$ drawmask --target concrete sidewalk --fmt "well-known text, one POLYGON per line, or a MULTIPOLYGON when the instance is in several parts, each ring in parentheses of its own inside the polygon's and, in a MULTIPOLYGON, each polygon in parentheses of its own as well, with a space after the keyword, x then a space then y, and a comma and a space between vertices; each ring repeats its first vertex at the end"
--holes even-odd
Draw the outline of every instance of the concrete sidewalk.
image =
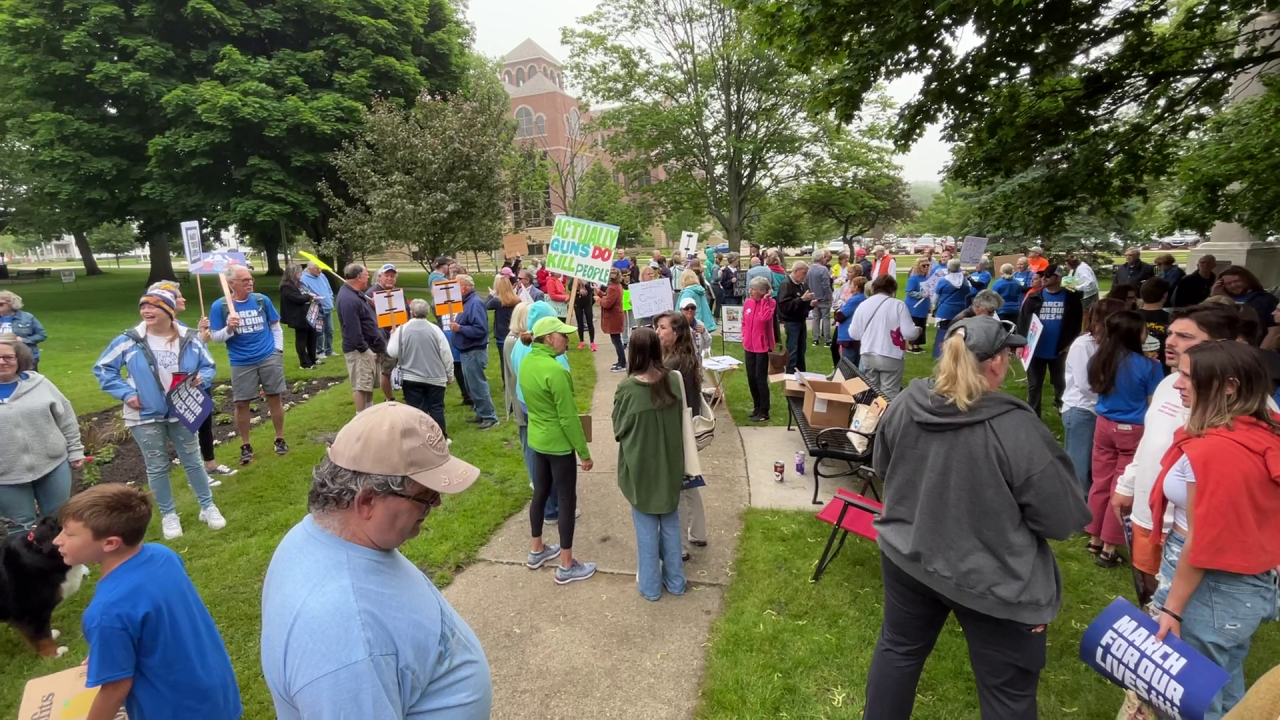
MULTIPOLYGON (((708 547, 695 549, 693 560, 684 565, 690 589, 680 598, 664 594, 659 602, 644 601, 635 587, 636 549, 630 506, 616 486, 617 450, 610 419, 615 388, 624 375, 609 372, 615 355, 607 349, 607 338, 598 354, 570 350, 570 363, 594 360, 598 379, 593 394, 593 472, 578 475, 578 503, 582 513, 575 528, 575 558, 598 564, 598 572, 591 580, 561 587, 554 583, 552 565, 535 572, 524 568, 530 533, 528 509, 511 517, 480 553, 481 560, 462 572, 443 593, 481 639, 493 672, 494 718, 691 718, 697 704, 709 627, 720 611, 724 587, 729 581, 748 493, 745 453, 730 415, 717 411, 716 440, 699 454, 708 486, 702 491, 708 526, 708 547)), ((545 542, 558 542, 556 527, 544 528, 545 542)))

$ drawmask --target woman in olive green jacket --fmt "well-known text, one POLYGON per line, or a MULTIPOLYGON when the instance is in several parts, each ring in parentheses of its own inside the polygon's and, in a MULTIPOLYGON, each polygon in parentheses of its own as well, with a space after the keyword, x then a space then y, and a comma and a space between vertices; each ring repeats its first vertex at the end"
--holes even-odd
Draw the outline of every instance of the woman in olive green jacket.
POLYGON ((682 382, 663 365, 661 342, 656 333, 649 328, 637 328, 632 332, 627 358, 630 375, 620 383, 615 395, 612 417, 615 438, 618 443, 618 485, 632 506, 637 538, 639 592, 649 601, 659 601, 663 585, 673 595, 684 594, 686 585, 681 556, 681 524, 678 510, 684 470, 682 382))
POLYGON ((591 471, 593 464, 576 407, 571 375, 555 358, 567 351, 570 334, 577 329, 554 317, 544 317, 520 341, 533 348, 520 365, 518 380, 527 410, 527 443, 534 451, 535 466, 533 499, 530 507, 531 547, 526 566, 535 570, 556 557, 561 560, 554 579, 558 585, 591 578, 597 565, 574 560, 572 551, 576 506, 577 458, 581 458, 583 471, 591 471), (542 539, 545 509, 554 484, 560 504, 558 523, 561 545, 545 545, 542 539))

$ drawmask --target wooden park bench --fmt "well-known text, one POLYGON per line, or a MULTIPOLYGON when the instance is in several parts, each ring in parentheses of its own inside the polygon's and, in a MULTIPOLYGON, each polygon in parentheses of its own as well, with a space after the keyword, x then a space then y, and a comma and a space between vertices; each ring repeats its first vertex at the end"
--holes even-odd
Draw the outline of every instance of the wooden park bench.
POLYGON ((180 270, 175 272, 175 278, 180 284, 184 284, 189 282, 191 274, 187 271, 180 270))
MULTIPOLYGON (((865 494, 869 488, 878 500, 879 496, 874 484, 875 476, 870 464, 874 445, 874 433, 867 433, 851 430, 847 421, 843 427, 816 429, 810 426, 803 414, 804 397, 787 397, 789 415, 787 429, 795 425, 804 441, 807 453, 813 460, 814 485, 813 504, 822 504, 818 499, 820 479, 856 476, 864 480, 859 494, 865 494), (866 437, 868 441, 864 452, 859 452, 848 438, 850 432, 866 437), (847 464, 848 468, 832 473, 823 472, 823 462, 847 464)), ((879 389, 848 359, 842 357, 836 369, 844 379, 859 378, 869 387, 854 398, 858 404, 870 404, 877 398, 887 399, 879 389)))

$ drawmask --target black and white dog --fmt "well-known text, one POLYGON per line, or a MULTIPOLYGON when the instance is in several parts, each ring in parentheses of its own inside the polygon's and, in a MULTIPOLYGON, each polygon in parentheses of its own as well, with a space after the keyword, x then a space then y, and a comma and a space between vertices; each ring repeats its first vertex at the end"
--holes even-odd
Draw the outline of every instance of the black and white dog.
POLYGON ((69 649, 55 644, 60 632, 51 628, 51 617, 58 604, 78 590, 88 570, 84 566, 68 567, 53 542, 62 530, 56 517, 44 517, 28 532, 10 535, 0 543, 0 621, 6 622, 21 634, 39 654, 49 657, 60 656, 69 649))

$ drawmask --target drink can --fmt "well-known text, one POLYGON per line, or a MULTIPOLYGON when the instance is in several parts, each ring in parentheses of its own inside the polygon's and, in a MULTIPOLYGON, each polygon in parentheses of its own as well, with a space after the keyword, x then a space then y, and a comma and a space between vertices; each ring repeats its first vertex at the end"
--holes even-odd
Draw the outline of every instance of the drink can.
POLYGON ((782 461, 775 461, 773 469, 775 482, 784 482, 785 465, 782 461))
POLYGON ((805 454, 802 450, 795 453, 795 467, 797 475, 802 476, 805 474, 805 454))

